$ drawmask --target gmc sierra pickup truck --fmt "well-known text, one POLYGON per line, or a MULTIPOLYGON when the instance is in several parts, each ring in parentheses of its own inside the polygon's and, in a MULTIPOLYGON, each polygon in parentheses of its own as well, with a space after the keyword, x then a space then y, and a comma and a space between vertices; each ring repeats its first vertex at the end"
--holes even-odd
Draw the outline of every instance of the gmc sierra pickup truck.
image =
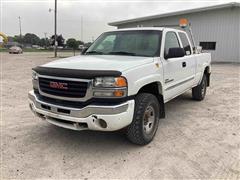
POLYGON ((29 92, 28 96, 31 110, 39 117, 54 125, 74 130, 83 130, 114 131, 123 129, 128 139, 135 144, 144 145, 152 141, 158 128, 159 119, 165 117, 164 104, 172 99, 188 90, 192 90, 192 96, 194 100, 200 101, 204 99, 207 87, 210 83, 211 66, 210 65, 211 57, 209 53, 205 53, 197 52, 197 48, 193 47, 190 39, 185 31, 171 28, 150 27, 148 28, 141 28, 121 29, 103 33, 91 46, 80 55, 58 60, 33 68, 32 76, 33 90, 29 92))

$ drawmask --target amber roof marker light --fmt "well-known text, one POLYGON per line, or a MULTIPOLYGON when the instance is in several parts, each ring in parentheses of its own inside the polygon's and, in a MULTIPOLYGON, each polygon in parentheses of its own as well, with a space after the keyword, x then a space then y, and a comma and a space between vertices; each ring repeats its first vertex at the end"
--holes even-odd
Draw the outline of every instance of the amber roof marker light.
POLYGON ((189 23, 187 19, 185 18, 181 18, 179 21, 179 26, 182 28, 186 28, 187 27, 189 23))

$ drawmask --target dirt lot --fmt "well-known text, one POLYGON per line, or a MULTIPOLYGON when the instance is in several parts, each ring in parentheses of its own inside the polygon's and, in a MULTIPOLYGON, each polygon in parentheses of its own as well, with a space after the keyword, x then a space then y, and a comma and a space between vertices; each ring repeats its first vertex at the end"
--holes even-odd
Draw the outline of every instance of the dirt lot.
POLYGON ((211 86, 208 90, 206 99, 201 102, 191 101, 191 93, 188 92, 166 104, 166 118, 161 120, 157 134, 153 142, 147 146, 141 147, 131 144, 120 133, 107 133, 83 131, 79 132, 59 128, 37 118, 32 114, 28 106, 27 94, 31 87, 31 68, 38 65, 54 60, 51 53, 25 53, 21 55, 10 55, 6 53, 0 53, 2 65, 2 75, 1 79, 2 86, 1 139, 1 175, 2 179, 14 178, 18 179, 23 178, 29 179, 40 178, 93 178, 136 178, 140 179, 179 178, 187 179, 194 178, 224 178, 235 179, 240 178, 240 115, 240 98, 239 81, 240 65, 220 64, 213 65, 211 86))

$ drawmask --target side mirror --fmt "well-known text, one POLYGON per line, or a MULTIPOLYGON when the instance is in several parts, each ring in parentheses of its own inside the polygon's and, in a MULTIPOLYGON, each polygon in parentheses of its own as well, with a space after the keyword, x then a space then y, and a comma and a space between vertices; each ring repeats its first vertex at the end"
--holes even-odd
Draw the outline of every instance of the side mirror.
POLYGON ((84 55, 88 49, 88 47, 86 47, 84 48, 83 49, 81 52, 81 55, 84 55))
POLYGON ((165 59, 174 58, 181 57, 185 56, 185 52, 183 48, 169 48, 168 54, 165 56, 165 59))

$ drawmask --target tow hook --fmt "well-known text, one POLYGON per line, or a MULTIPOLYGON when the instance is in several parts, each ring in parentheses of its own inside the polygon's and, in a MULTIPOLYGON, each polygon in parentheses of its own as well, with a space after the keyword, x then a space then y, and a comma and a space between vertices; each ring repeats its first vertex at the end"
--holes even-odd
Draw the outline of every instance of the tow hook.
POLYGON ((73 124, 76 129, 79 129, 80 127, 78 123, 75 123, 73 124))

